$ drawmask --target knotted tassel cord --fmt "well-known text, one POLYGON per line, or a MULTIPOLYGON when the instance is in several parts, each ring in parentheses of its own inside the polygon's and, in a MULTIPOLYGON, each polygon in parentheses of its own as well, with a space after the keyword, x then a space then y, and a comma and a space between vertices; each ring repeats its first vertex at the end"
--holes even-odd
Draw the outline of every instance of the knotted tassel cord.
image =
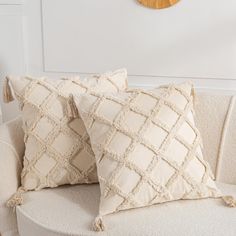
POLYGON ((27 191, 22 187, 21 187, 19 188, 18 188, 17 192, 14 194, 12 196, 7 202, 6 206, 7 204, 7 208, 8 207, 14 208, 19 205, 22 205, 24 200, 23 197, 23 193, 27 191))
POLYGON ((67 112, 69 117, 72 118, 77 118, 79 115, 78 110, 74 101, 73 95, 71 94, 70 94, 68 99, 67 102, 67 112))
POLYGON ((105 226, 103 222, 103 220, 101 216, 99 216, 95 218, 93 225, 93 230, 98 232, 101 231, 105 231, 105 226))
POLYGON ((4 103, 8 103, 14 100, 14 99, 10 85, 9 77, 6 77, 3 85, 3 99, 4 103))

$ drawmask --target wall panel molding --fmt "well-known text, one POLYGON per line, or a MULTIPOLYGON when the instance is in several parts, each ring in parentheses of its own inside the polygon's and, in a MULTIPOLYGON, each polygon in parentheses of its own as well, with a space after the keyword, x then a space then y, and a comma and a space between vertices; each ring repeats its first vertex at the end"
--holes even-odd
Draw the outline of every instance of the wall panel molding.
POLYGON ((133 1, 122 0, 118 1, 102 0, 98 2, 91 0, 83 1, 71 0, 69 5, 67 0, 58 1, 54 0, 42 0, 42 13, 44 56, 44 66, 46 72, 57 72, 66 73, 70 72, 91 73, 101 72, 107 68, 113 68, 126 66, 131 74, 135 75, 175 77, 221 79, 230 80, 236 77, 236 33, 234 25, 236 18, 236 4, 234 0, 230 0, 223 7, 220 0, 214 0, 214 9, 212 6, 213 0, 183 1, 174 8, 166 11, 153 11, 140 7, 133 1), (199 12, 202 13, 199 19, 199 12))
MULTIPOLYGON (((236 0, 228 0, 226 4, 222 4, 222 0, 195 0, 181 1, 176 7, 161 11, 155 11, 142 7, 134 1, 121 0, 117 1, 105 0, 59 0, 0 0, 0 18, 1 34, 0 57, 0 87, 2 87, 2 78, 7 74, 26 74, 36 76, 49 76, 54 78, 79 74, 83 77, 124 67, 128 69, 130 86, 148 88, 155 87, 161 84, 192 80, 199 90, 210 91, 217 93, 236 93, 236 30, 235 26, 236 18, 236 0)), ((17 114, 16 102, 8 106, 2 104, 4 120, 9 120, 17 114)))
MULTIPOLYGON (((23 24, 24 26, 23 20, 24 16, 23 15, 23 5, 17 3, 21 1, 8 1, 7 4, 3 4, 3 1, 0 1, 0 27, 1 31, 0 58, 0 90, 2 90, 3 82, 6 75, 11 74, 21 74, 25 73, 25 54, 24 41, 23 24)), ((19 114, 18 107, 16 102, 9 104, 4 104, 2 100, 2 96, 1 95, 0 99, 0 103, 2 108, 3 116, 3 122, 13 118, 19 114)))

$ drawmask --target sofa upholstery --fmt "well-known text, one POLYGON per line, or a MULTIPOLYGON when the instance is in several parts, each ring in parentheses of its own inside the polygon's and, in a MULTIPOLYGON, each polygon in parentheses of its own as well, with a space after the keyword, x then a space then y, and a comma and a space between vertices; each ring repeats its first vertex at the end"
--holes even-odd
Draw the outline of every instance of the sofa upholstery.
MULTIPOLYGON (((47 189, 37 192, 30 192, 25 194, 25 204, 16 208, 18 224, 16 224, 15 214, 9 209, 5 207, 5 202, 16 190, 20 183, 20 173, 22 165, 22 159, 24 152, 23 132, 21 128, 21 120, 20 118, 5 124, 0 127, 0 228, 1 236, 17 235, 17 225, 21 236, 43 235, 45 236, 58 235, 96 235, 101 233, 94 233, 91 229, 91 224, 98 211, 99 190, 98 185, 90 185, 64 186, 54 189, 47 189)), ((113 215, 105 217, 104 221, 108 223, 109 227, 102 235, 171 235, 227 235, 231 236, 236 235, 236 210, 231 208, 225 207, 223 202, 219 199, 204 199, 206 200, 186 201, 178 201, 130 211, 126 211, 113 215)), ((225 194, 236 196, 236 160, 235 156, 236 150, 236 142, 235 138, 236 132, 236 125, 234 121, 236 117, 235 97, 223 95, 199 94, 196 97, 196 122, 198 127, 202 134, 205 158, 210 164, 218 182, 222 182, 217 185, 222 189, 225 194)))
POLYGON ((219 181, 232 184, 236 184, 236 141, 234 137, 236 136, 236 106, 235 102, 236 98, 235 96, 221 95, 203 94, 199 94, 196 98, 196 122, 202 136, 204 147, 204 156, 211 166, 214 173, 217 181, 219 181))
MULTIPOLYGON (((236 212, 235 208, 226 207, 221 199, 187 200, 175 201, 145 208, 135 209, 120 212, 113 215, 104 216, 103 220, 106 226, 106 230, 101 233, 92 231, 92 223, 98 211, 99 199, 100 193, 98 183, 90 186, 86 185, 78 186, 65 186, 52 190, 48 189, 38 192, 26 193, 26 204, 17 208, 17 215, 19 231, 22 236, 57 236, 55 235, 66 236, 70 235, 77 236, 103 236, 107 235, 112 236, 195 236, 224 236, 222 235, 232 236, 236 236, 236 212)), ((236 185, 220 184, 218 186, 222 189, 224 193, 236 195, 236 185)))
POLYGON ((21 118, 18 118, 10 122, 4 124, 0 126, 0 234, 10 236, 17 235, 17 229, 15 213, 10 209, 5 206, 5 203, 8 199, 17 189, 20 183, 20 175, 22 167, 22 163, 24 152, 24 134, 21 127, 22 125, 21 118))

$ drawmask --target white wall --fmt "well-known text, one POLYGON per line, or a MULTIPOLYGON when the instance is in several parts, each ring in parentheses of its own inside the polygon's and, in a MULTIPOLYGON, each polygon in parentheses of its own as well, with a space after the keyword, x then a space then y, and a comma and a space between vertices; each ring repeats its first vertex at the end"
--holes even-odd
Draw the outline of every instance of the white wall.
MULTIPOLYGON (((1 79, 7 74, 19 74, 48 75, 54 77, 79 73, 84 75, 122 67, 127 67, 130 77, 129 81, 132 86, 152 87, 161 83, 178 82, 191 78, 198 87, 206 89, 227 90, 236 90, 236 0, 227 0, 227 3, 220 0, 183 0, 172 8, 161 10, 152 10, 139 5, 136 0, 27 0, 23 1, 17 0, 0 0, 0 73, 1 79)), ((9 106, 2 105, 4 120, 9 120, 18 113, 16 103, 9 106)))
MULTIPOLYGON (((6 74, 11 73, 16 74, 20 73, 24 73, 25 69, 24 52, 23 27, 22 20, 23 22, 22 13, 22 7, 21 2, 16 0, 12 1, 6 0, 7 1, 0 0, 0 80, 0 84, 2 88, 3 77, 4 78, 6 74)), ((4 121, 13 118, 18 112, 18 108, 15 103, 8 106, 2 103, 2 96, 0 99, 4 117, 3 115, 4 121)), ((2 95, 2 89, 0 93, 2 95)))

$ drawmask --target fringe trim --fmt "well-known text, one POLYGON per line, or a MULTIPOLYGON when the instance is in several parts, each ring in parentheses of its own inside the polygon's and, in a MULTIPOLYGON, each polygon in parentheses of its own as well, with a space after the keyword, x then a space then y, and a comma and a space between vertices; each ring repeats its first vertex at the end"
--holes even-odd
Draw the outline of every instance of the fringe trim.
POLYGON ((236 198, 235 200, 233 196, 222 196, 221 198, 227 206, 234 208, 236 207, 236 198))
POLYGON ((68 99, 67 102, 67 111, 68 117, 73 118, 77 118, 79 115, 78 110, 74 101, 73 95, 71 94, 70 94, 68 99))
POLYGON ((6 77, 3 85, 3 99, 4 103, 8 103, 14 100, 14 99, 10 85, 9 81, 9 77, 6 77))
POLYGON ((12 208, 14 208, 19 205, 22 205, 24 200, 23 197, 23 193, 27 191, 22 187, 21 187, 19 188, 18 188, 17 192, 14 194, 12 196, 7 202, 7 204, 6 202, 7 207, 12 208))
POLYGON ((96 217, 94 222, 93 225, 93 230, 98 232, 103 231, 105 231, 105 226, 103 222, 103 220, 101 216, 97 216, 99 217, 96 217))

